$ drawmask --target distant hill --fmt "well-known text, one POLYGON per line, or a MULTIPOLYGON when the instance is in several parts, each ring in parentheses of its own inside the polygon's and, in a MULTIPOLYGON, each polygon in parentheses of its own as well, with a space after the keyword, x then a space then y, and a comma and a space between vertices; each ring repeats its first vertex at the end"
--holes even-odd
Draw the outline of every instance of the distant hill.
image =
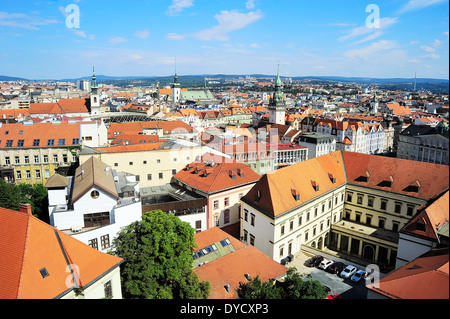
POLYGON ((22 78, 18 77, 14 77, 8 76, 0 75, 0 81, 29 81, 29 80, 22 78))

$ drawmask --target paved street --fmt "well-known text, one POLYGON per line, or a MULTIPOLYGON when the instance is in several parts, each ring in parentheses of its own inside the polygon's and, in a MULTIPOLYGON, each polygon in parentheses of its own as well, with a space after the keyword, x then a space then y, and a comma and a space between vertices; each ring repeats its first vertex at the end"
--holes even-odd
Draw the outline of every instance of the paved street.
MULTIPOLYGON (((364 282, 355 283, 348 279, 344 279, 337 275, 329 273, 316 267, 305 267, 304 262, 315 254, 306 253, 302 251, 296 254, 294 260, 286 265, 288 267, 295 267, 302 274, 311 274, 313 280, 317 280, 331 289, 330 294, 340 294, 345 299, 366 299, 367 295, 367 291, 364 282)), ((365 266, 360 265, 323 253, 317 253, 328 259, 335 261, 343 261, 346 265, 351 264, 355 266, 359 269, 365 269, 365 266)))

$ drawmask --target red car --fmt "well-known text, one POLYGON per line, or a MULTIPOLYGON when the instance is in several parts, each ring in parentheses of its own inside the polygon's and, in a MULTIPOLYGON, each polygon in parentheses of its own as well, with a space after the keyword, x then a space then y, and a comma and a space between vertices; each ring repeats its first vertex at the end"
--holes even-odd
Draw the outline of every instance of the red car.
POLYGON ((328 299, 343 299, 341 295, 337 294, 332 294, 330 295, 329 295, 325 298, 328 299))

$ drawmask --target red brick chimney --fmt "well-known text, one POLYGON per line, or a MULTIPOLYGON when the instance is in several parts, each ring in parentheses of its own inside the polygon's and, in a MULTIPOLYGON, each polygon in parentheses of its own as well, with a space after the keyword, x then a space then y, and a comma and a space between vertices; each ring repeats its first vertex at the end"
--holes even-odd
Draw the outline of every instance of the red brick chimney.
POLYGON ((26 203, 23 203, 19 204, 19 211, 23 213, 28 213, 26 214, 32 215, 32 208, 31 204, 26 203))

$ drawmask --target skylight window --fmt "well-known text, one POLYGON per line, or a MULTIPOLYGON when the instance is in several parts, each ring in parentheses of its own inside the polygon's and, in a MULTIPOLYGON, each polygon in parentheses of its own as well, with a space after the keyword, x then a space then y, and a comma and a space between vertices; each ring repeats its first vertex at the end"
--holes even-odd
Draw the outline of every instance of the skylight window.
POLYGON ((39 270, 42 276, 42 278, 45 278, 49 276, 49 274, 46 268, 45 267, 39 270))

